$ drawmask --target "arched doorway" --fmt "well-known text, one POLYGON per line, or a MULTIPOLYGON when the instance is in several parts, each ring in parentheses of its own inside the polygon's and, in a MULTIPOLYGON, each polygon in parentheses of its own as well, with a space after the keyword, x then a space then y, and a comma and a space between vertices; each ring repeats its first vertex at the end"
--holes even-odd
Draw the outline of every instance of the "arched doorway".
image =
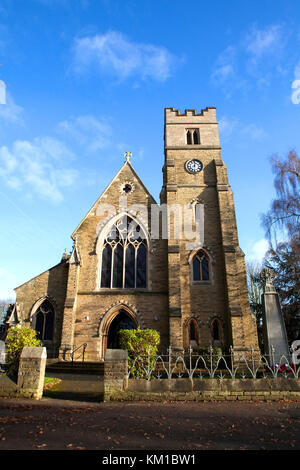
POLYGON ((54 325, 55 311, 52 303, 48 298, 44 298, 36 303, 32 311, 31 318, 31 324, 32 328, 36 330, 37 337, 44 342, 53 341, 54 325))
POLYGON ((126 305, 122 304, 118 304, 107 311, 101 321, 99 326, 100 348, 100 358, 102 361, 105 357, 105 353, 107 348, 112 349, 119 349, 119 334, 118 334, 121 329, 135 329, 139 326, 139 322, 137 318, 136 314, 131 308, 126 305))
POLYGON ((132 318, 125 310, 121 310, 113 320, 109 327, 107 339, 107 348, 112 349, 120 349, 119 340, 119 331, 122 329, 132 329, 136 328, 136 325, 132 318))

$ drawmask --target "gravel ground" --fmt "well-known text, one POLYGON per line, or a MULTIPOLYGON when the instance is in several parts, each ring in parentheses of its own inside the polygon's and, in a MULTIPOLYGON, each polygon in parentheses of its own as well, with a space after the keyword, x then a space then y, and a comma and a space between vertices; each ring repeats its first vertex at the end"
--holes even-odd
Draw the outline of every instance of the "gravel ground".
POLYGON ((0 450, 84 450, 146 450, 230 450, 300 450, 300 403, 284 401, 272 402, 182 402, 172 403, 168 402, 156 403, 143 402, 99 403, 88 403, 44 398, 39 401, 8 399, 0 399, 0 450))

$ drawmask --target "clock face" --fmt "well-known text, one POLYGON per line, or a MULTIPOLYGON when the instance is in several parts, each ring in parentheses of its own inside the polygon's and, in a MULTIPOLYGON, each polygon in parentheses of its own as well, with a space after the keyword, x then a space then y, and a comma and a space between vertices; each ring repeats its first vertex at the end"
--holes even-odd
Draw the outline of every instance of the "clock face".
POLYGON ((203 165, 201 161, 196 159, 194 159, 186 162, 185 166, 187 171, 191 173, 197 173, 199 172, 203 169, 203 165))

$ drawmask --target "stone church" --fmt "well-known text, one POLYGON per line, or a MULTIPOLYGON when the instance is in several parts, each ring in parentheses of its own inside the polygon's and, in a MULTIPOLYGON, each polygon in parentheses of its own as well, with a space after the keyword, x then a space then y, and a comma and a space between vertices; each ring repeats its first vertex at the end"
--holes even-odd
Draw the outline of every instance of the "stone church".
POLYGON ((73 248, 70 253, 64 253, 60 263, 16 288, 16 302, 9 323, 30 326, 35 329, 47 348, 48 357, 70 360, 71 356, 80 357, 81 348, 85 347, 85 361, 102 361, 107 348, 118 348, 118 331, 123 328, 153 328, 160 332, 161 340, 160 349, 163 353, 170 345, 175 351, 191 347, 195 350, 212 346, 222 347, 225 353, 231 345, 237 351, 258 350, 256 322, 249 305, 244 256, 238 241, 233 195, 228 180, 226 166, 222 159, 215 107, 208 107, 199 113, 195 110, 187 110, 183 113, 173 108, 165 108, 163 183, 158 205, 133 168, 129 151, 121 168, 72 234, 73 248))

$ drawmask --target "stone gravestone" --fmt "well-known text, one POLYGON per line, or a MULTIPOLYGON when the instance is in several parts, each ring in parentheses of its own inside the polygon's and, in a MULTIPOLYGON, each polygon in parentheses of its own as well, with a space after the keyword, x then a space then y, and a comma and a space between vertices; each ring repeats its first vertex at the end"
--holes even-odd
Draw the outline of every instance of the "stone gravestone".
POLYGON ((264 353, 270 357, 270 362, 273 367, 276 364, 283 364, 290 361, 290 355, 285 325, 278 293, 277 293, 273 283, 274 278, 274 274, 273 270, 269 268, 264 268, 261 273, 261 277, 264 282, 264 287, 262 299, 263 309, 263 321, 264 343, 264 353))

